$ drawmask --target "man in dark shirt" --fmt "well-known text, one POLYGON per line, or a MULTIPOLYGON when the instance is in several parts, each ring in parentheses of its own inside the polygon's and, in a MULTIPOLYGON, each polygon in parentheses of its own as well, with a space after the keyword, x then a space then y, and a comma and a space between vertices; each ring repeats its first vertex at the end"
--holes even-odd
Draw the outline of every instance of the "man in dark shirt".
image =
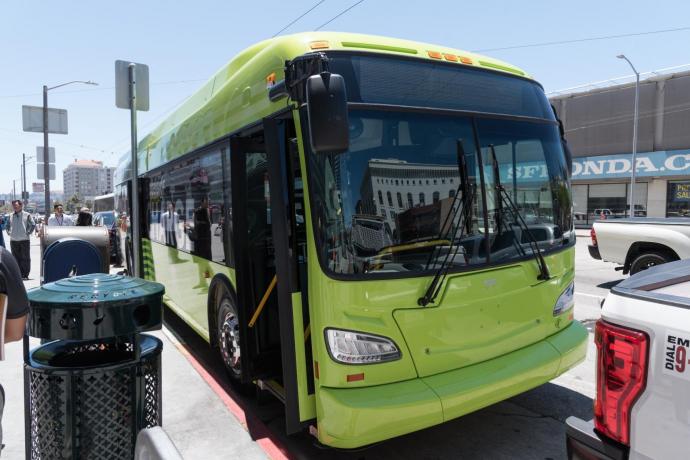
MULTIPOLYGON (((6 320, 4 326, 0 315, 0 325, 4 327, 4 343, 20 340, 23 336, 29 311, 29 304, 26 291, 23 284, 20 270, 18 265, 12 254, 3 247, 0 247, 0 301, 7 302, 6 320)), ((2 448, 2 428, 1 423, 5 397, 4 392, 0 384, 0 456, 2 448)))

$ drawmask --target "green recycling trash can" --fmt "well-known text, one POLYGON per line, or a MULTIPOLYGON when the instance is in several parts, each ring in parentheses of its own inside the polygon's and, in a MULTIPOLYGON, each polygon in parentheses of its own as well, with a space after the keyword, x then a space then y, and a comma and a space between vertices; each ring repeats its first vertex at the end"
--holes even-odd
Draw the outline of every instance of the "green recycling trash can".
POLYGON ((141 429, 161 425, 161 340, 141 332, 161 329, 163 285, 136 278, 98 273, 63 279, 29 291, 30 311, 28 334, 24 338, 25 428, 26 458, 34 460, 71 459, 133 459, 136 436, 141 429), (50 341, 29 351, 29 335, 50 341))

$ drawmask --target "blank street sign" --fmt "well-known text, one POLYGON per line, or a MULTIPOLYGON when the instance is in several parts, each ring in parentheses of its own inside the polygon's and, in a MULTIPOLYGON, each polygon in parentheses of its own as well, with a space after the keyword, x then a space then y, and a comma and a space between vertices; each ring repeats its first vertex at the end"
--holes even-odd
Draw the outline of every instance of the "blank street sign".
MULTIPOLYGON (((36 149, 37 157, 37 161, 40 162, 45 162, 44 156, 43 152, 44 148, 43 146, 37 146, 36 149)), ((48 163, 55 163, 55 148, 53 147, 49 147, 48 163)))
MULTIPOLYGON (((117 60, 115 63, 116 95, 116 107, 124 109, 130 109, 129 72, 130 61, 117 60)), ((149 111, 149 71, 148 66, 144 64, 135 63, 136 103, 136 110, 141 111, 149 111)))
MULTIPOLYGON (((37 176, 38 180, 45 180, 44 169, 44 163, 37 163, 37 176)), ((49 164, 49 175, 50 180, 55 180, 55 164, 49 164)))
MULTIPOLYGON (((23 131, 30 132, 43 132, 43 107, 31 106, 22 105, 23 131)), ((48 108, 48 132, 56 134, 68 134, 67 110, 63 109, 48 108)))

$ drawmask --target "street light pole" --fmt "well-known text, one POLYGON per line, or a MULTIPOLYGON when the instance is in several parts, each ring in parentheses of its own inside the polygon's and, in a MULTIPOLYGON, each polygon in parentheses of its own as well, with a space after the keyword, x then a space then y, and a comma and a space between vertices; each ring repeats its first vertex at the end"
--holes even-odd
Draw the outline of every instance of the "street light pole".
POLYGON ((97 85, 99 84, 91 81, 72 81, 51 87, 43 86, 43 130, 44 144, 43 151, 45 192, 44 196, 45 206, 45 223, 50 216, 50 178, 49 174, 50 170, 49 157, 48 128, 48 91, 57 88, 75 83, 79 83, 91 85, 97 85))
POLYGON ((22 154, 23 158, 21 171, 22 183, 22 200, 24 204, 24 207, 26 207, 28 203, 28 192, 26 182, 27 178, 26 173, 26 163, 34 159, 34 156, 27 157, 25 153, 22 154))
POLYGON ((44 208, 45 218, 44 222, 48 222, 50 215, 50 193, 49 158, 48 151, 49 153, 48 132, 48 89, 47 85, 43 85, 43 150, 44 184, 44 208))
POLYGON ((637 139, 637 135, 639 111, 638 107, 639 95, 639 73, 629 59, 623 54, 617 56, 617 58, 626 60, 635 74, 636 78, 635 90, 634 109, 633 134, 632 159, 631 184, 629 201, 630 217, 634 217, 634 191, 636 171, 636 161, 637 139))

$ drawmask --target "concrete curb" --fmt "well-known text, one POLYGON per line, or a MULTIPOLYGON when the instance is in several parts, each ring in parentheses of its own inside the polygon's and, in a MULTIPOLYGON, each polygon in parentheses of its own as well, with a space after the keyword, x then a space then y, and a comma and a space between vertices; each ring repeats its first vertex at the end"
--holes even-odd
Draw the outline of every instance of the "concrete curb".
POLYGON ((605 299, 605 296, 593 295, 594 294, 578 293, 576 292, 574 296, 576 306, 580 306, 593 307, 599 308, 601 306, 601 302, 605 299))

